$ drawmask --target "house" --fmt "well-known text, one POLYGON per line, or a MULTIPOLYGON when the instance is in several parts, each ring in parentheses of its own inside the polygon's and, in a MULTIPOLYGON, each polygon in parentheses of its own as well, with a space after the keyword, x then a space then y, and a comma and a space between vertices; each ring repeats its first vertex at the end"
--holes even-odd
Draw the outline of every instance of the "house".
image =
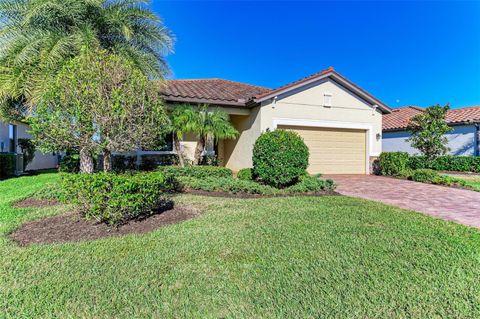
MULTIPOLYGON (((28 139, 32 137, 28 133, 28 125, 19 122, 9 123, 5 123, 0 121, 0 152, 5 152, 21 154, 21 150, 18 144, 18 139, 28 139)), ((58 156, 51 154, 45 154, 39 151, 35 151, 35 156, 33 160, 26 168, 28 170, 36 170, 54 168, 58 165, 58 156)), ((16 163, 22 163, 21 161, 19 162, 16 163)))
MULTIPOLYGON (((446 115, 446 121, 453 130, 446 134, 448 141, 449 152, 451 155, 480 156, 480 105, 473 107, 469 107, 449 110, 446 115)), ((390 113, 383 115, 383 130, 382 147, 385 152, 403 151, 412 154, 419 154, 418 150, 411 147, 407 139, 411 136, 407 129, 410 121, 414 116, 423 112, 423 108, 416 106, 407 106, 395 109, 390 113)))
MULTIPOLYGON (((342 174, 369 174, 372 161, 382 152, 381 134, 382 130, 382 115, 390 113, 391 109, 379 100, 341 75, 331 67, 320 72, 273 90, 261 87, 220 79, 171 80, 162 85, 161 90, 164 100, 173 107, 177 103, 204 104, 224 109, 230 116, 231 123, 241 133, 236 140, 222 140, 218 142, 217 155, 223 164, 235 171, 252 166, 252 152, 254 143, 262 132, 278 129, 285 129, 295 131, 303 137, 310 151, 309 173, 342 174)), ((192 158, 196 142, 195 136, 186 135, 181 143, 182 151, 187 157, 192 158)), ((166 152, 175 152, 172 145, 166 152)))

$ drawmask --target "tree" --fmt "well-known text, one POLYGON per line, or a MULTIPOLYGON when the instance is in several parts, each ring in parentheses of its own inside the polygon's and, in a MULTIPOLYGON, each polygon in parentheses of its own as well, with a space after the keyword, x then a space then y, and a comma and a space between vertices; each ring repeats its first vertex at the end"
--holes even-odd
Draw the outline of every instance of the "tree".
POLYGON ((34 143, 31 139, 21 138, 23 139, 18 139, 18 146, 19 146, 23 156, 23 170, 26 170, 27 166, 32 162, 35 156, 35 154, 36 148, 34 143))
POLYGON ((218 109, 209 110, 208 105, 202 105, 195 113, 195 117, 191 124, 191 131, 198 135, 198 140, 194 155, 194 164, 196 165, 200 164, 202 154, 205 150, 206 142, 211 138, 216 143, 221 139, 233 139, 237 137, 239 133, 230 123, 229 116, 225 111, 218 109))
POLYGON ((194 110, 192 106, 188 105, 176 105, 173 110, 170 114, 170 119, 171 131, 173 135, 173 140, 174 144, 179 160, 179 162, 182 167, 185 166, 185 162, 184 155, 181 148, 180 141, 183 137, 184 134, 189 133, 194 131, 197 126, 198 117, 198 113, 194 110))
POLYGON ((150 78, 162 79, 168 68, 163 56, 172 51, 173 36, 155 13, 148 9, 146 0, 0 0, 0 101, 3 105, 2 109, 25 103, 31 108, 43 94, 44 87, 49 82, 49 78, 56 75, 68 61, 76 57, 86 50, 101 48, 124 58, 150 78))
POLYGON ((78 149, 80 156, 80 171, 84 173, 93 173, 93 157, 103 152, 104 156, 104 171, 111 170, 110 156, 113 151, 129 151, 144 147, 155 145, 165 132, 168 122, 158 91, 150 80, 130 62, 121 57, 102 51, 85 53, 67 63, 57 77, 48 87, 38 104, 35 116, 31 118, 31 132, 41 151, 49 151, 78 149))
POLYGON ((448 140, 444 135, 452 130, 448 125, 445 119, 447 113, 450 108, 448 104, 444 106, 438 104, 427 108, 426 108, 424 112, 413 117, 410 122, 408 129, 411 135, 408 141, 411 142, 411 146, 419 150, 422 154, 426 156, 428 160, 432 160, 439 156, 446 154, 449 150, 447 146, 448 140))

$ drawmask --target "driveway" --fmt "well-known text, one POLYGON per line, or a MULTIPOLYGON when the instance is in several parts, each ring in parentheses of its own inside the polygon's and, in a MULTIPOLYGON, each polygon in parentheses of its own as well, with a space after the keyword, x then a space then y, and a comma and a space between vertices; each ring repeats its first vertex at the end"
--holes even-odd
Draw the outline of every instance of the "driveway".
POLYGON ((457 222, 469 226, 480 227, 480 192, 445 187, 386 177, 371 175, 325 175, 322 177, 333 179, 338 185, 337 190, 340 194, 379 201, 397 206, 403 208, 418 211, 436 217, 457 222))

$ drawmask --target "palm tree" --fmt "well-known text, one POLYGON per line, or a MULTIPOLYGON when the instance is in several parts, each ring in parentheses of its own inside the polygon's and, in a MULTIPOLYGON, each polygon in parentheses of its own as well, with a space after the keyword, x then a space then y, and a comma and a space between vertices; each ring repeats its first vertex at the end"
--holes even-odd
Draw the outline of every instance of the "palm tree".
POLYGON ((66 62, 86 50, 101 48, 126 58, 152 79, 162 79, 168 69, 163 56, 172 51, 173 37, 157 15, 147 8, 148 0, 0 0, 0 103, 11 103, 11 101, 24 101, 30 106, 34 105, 41 93, 46 80, 57 73, 66 62))
POLYGON ((199 117, 197 112, 189 105, 177 105, 174 109, 170 114, 170 119, 171 131, 173 135, 173 141, 179 160, 180 165, 183 167, 185 166, 185 161, 183 153, 181 149, 180 141, 185 133, 193 132, 199 125, 198 121, 199 117))
POLYGON ((220 109, 209 109, 208 105, 203 105, 197 108, 187 105, 177 105, 170 114, 171 124, 171 130, 174 136, 174 144, 179 156, 180 165, 184 166, 184 159, 180 147, 180 140, 185 133, 193 133, 197 135, 198 139, 194 155, 194 164, 197 165, 200 163, 202 154, 205 149, 206 143, 209 139, 213 139, 216 143, 220 139, 233 139, 237 137, 239 133, 231 124, 229 120, 229 115, 224 111, 220 109))
POLYGON ((200 164, 202 154, 205 149, 206 143, 211 137, 216 143, 221 139, 233 139, 237 137, 239 133, 230 123, 229 116, 225 111, 218 109, 209 110, 207 105, 202 105, 197 112, 197 120, 193 122, 194 126, 193 132, 198 135, 198 140, 194 155, 194 164, 196 165, 200 164))

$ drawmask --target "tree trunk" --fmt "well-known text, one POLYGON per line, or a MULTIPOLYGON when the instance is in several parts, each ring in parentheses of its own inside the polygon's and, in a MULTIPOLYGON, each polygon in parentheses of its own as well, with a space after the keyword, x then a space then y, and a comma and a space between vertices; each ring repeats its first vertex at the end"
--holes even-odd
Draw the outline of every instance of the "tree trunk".
POLYGON ((205 141, 203 137, 200 137, 197 143, 194 155, 194 163, 195 165, 199 165, 200 163, 202 154, 204 150, 205 145, 205 141))
POLYGON ((182 150, 181 151, 181 147, 179 139, 174 135, 173 139, 174 139, 175 148, 176 150, 179 161, 180 166, 183 167, 185 166, 185 163, 182 150))
POLYGON ((104 172, 110 172, 112 169, 111 157, 111 153, 110 150, 105 149, 103 152, 103 168, 104 172))
POLYGON ((84 149, 81 149, 80 152, 80 173, 84 173, 89 174, 93 173, 94 170, 93 159, 92 157, 88 151, 84 149))

